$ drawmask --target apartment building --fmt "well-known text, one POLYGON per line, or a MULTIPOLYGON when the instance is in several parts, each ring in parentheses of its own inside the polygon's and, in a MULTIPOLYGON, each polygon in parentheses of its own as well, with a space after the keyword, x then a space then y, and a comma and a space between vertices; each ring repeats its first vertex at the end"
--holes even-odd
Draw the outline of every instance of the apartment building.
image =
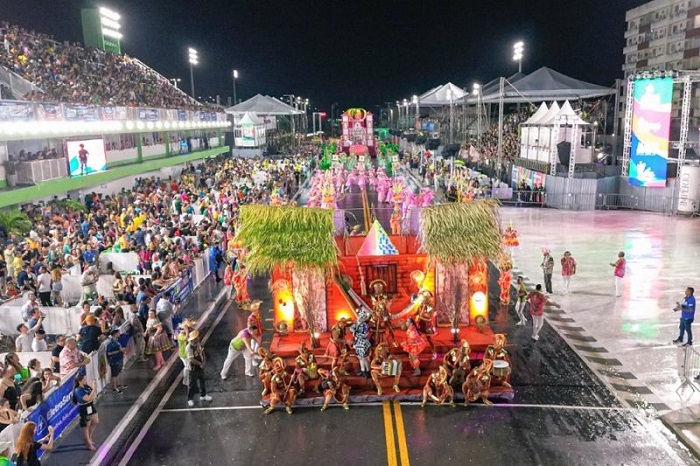
MULTIPOLYGON (((662 70, 700 70, 700 0, 654 0, 626 12, 625 46, 623 50, 624 62, 622 69, 624 73, 623 90, 627 79, 634 72, 662 70)), ((691 105, 691 114, 694 120, 700 115, 700 98, 695 88, 691 105)), ((675 86, 673 117, 680 117, 681 86, 675 86)))

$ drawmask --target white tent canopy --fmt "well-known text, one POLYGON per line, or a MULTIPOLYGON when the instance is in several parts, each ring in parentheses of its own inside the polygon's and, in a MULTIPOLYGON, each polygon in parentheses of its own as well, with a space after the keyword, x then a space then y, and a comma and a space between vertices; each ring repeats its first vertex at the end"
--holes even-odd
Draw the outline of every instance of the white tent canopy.
POLYGON ((527 125, 534 125, 538 124, 541 119, 548 113, 548 108, 545 102, 543 102, 536 112, 527 120, 522 124, 527 125))
POLYGON ((251 112, 247 112, 235 123, 238 125, 263 125, 265 124, 264 120, 258 117, 257 114, 251 112))
POLYGON ((466 95, 465 91, 449 81, 447 84, 434 88, 423 94, 419 98, 419 105, 427 107, 434 106, 448 106, 452 103, 455 104, 466 95))
POLYGON ((537 125, 552 125, 556 123, 559 114, 561 109, 556 101, 552 103, 552 104, 546 114, 541 117, 537 123, 537 125))
POLYGON ((581 119, 579 115, 575 113, 568 99, 563 105, 558 116, 559 123, 569 125, 588 125, 588 123, 581 119))
POLYGON ((273 97, 257 94, 257 95, 245 101, 226 109, 225 112, 236 116, 243 116, 245 113, 250 112, 260 115, 280 115, 301 114, 305 113, 273 97))

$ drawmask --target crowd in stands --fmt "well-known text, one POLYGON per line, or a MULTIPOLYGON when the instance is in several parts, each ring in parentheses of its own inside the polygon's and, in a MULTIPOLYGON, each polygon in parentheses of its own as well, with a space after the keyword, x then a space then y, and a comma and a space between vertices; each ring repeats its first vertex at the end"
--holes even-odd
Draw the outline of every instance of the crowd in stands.
POLYGON ((30 161, 45 160, 56 159, 63 158, 63 155, 54 148, 45 147, 44 149, 34 152, 28 151, 23 149, 16 153, 9 154, 9 160, 20 162, 30 161))
POLYGON ((26 100, 53 102, 107 105, 202 110, 202 106, 197 104, 168 80, 126 55, 109 53, 67 42, 57 42, 51 36, 27 30, 4 22, 0 30, 0 64, 36 85, 38 89, 24 96, 26 100))
MULTIPOLYGON (((532 112, 525 110, 521 110, 507 116, 504 121, 502 147, 503 161, 512 161, 519 156, 520 147, 519 134, 519 125, 528 119, 532 112)), ((497 122, 480 136, 477 148, 483 159, 490 160, 495 160, 498 156, 498 135, 499 129, 497 122)))
MULTIPOLYGON (((307 169, 309 159, 300 156, 278 160, 234 159, 221 156, 207 160, 198 166, 189 165, 177 179, 135 178, 133 188, 113 195, 88 194, 81 202, 63 200, 22 206, 32 223, 32 230, 25 236, 15 236, 0 228, 0 241, 4 244, 0 258, 0 292, 5 298, 14 297, 22 304, 22 321, 18 323, 14 350, 0 364, 0 429, 18 421, 17 410, 30 410, 42 400, 43 395, 73 369, 87 364, 89 354, 107 340, 107 356, 113 375, 120 372, 124 345, 133 337, 139 359, 154 357, 153 369, 158 370, 164 362, 162 352, 171 349, 177 328, 173 323, 179 305, 166 289, 207 249, 209 266, 218 282, 228 246, 233 246, 239 206, 249 203, 291 203, 307 169), (79 274, 82 287, 80 329, 77 335, 52 335, 48 344, 43 326, 45 306, 69 305, 62 296, 62 282, 68 273, 79 274), (139 258, 137 281, 128 273, 114 272, 113 297, 99 296, 96 291, 100 253, 135 251, 139 258), (26 367, 22 365, 17 354, 26 351, 51 351, 52 367, 44 367, 35 359, 26 367), (153 298, 158 294, 162 296, 154 307, 153 298)), ((115 376, 112 390, 118 395, 124 388, 115 376)))

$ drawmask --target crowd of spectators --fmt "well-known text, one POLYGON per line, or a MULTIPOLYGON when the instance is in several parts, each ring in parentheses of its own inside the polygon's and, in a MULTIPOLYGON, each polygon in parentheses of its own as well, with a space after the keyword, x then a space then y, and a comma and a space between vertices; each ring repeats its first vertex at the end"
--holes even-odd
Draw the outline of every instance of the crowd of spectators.
MULTIPOLYGON (((519 125, 528 119, 531 113, 530 111, 520 110, 505 117, 503 125, 503 134, 502 147, 503 161, 513 162, 519 155, 520 147, 519 135, 520 137, 519 125)), ((499 125, 496 123, 483 133, 479 139, 476 147, 481 156, 485 160, 494 160, 498 158, 498 139, 499 125)))
MULTIPOLYGON (((178 314, 178 304, 166 290, 205 250, 209 250, 210 269, 218 270, 222 264, 227 246, 233 240, 240 205, 251 203, 291 203, 308 167, 309 158, 299 157, 276 160, 248 159, 232 159, 221 156, 207 160, 198 166, 188 165, 178 178, 135 178, 133 188, 113 195, 89 194, 81 203, 64 201, 24 205, 22 209, 32 221, 32 230, 22 237, 0 232, 5 243, 0 258, 0 286, 3 297, 16 296, 22 304, 22 322, 18 322, 14 350, 0 364, 0 430, 19 420, 17 410, 30 410, 42 401, 43 395, 73 369, 89 363, 88 355, 106 341, 108 362, 114 375, 120 373, 126 341, 133 336, 139 360, 154 356, 154 369, 159 369, 163 361, 161 353, 172 347, 175 328, 172 318, 178 314), (61 283, 66 273, 81 273, 81 285, 90 288, 88 277, 96 272, 100 254, 105 251, 135 251, 139 255, 138 281, 128 273, 114 272, 111 298, 87 292, 82 298, 78 335, 52 335, 48 345, 43 325, 45 316, 43 307, 63 304, 61 283), (26 367, 21 364, 17 353, 27 351, 51 351, 52 367, 42 368, 38 360, 32 360, 26 367), (161 297, 156 306, 153 298, 159 293, 161 297)), ((118 395, 124 388, 115 376, 112 388, 118 395)))
POLYGON ((123 54, 107 53, 103 51, 67 42, 57 42, 51 36, 27 30, 4 22, 0 30, 0 64, 34 84, 37 88, 23 97, 27 100, 53 102, 107 105, 201 110, 202 106, 196 103, 169 81, 136 60, 123 54))

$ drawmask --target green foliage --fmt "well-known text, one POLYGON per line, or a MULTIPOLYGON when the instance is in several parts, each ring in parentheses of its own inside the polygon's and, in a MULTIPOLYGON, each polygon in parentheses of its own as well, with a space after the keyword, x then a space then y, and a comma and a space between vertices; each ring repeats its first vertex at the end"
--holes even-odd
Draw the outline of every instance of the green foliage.
POLYGON ((333 234, 334 230, 333 211, 328 209, 306 208, 287 206, 246 205, 241 207, 241 228, 237 237, 248 251, 246 263, 250 272, 254 274, 261 274, 269 271, 276 267, 294 267, 299 269, 326 268, 337 265, 337 250, 333 234))
POLYGON ((497 259, 500 251, 501 239, 500 219, 498 212, 498 202, 494 200, 477 200, 467 203, 452 203, 422 208, 420 218, 420 235, 421 247, 431 258, 439 260, 444 263, 467 262, 474 258, 482 258, 497 259))
POLYGON ((76 211, 89 212, 85 204, 81 202, 75 200, 67 199, 60 200, 55 200, 50 202, 51 205, 67 211, 76 211))
POLYGON ((29 232, 32 227, 32 223, 29 219, 26 214, 16 209, 5 209, 0 211, 0 224, 5 228, 8 233, 16 235, 23 235, 29 232))

